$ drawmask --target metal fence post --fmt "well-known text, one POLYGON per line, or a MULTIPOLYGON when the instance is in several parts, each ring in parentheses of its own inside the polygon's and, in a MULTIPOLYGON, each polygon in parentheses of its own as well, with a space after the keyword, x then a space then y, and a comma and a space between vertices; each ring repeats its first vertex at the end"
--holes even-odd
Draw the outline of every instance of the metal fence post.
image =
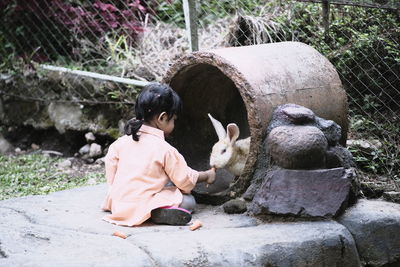
POLYGON ((197 25, 196 21, 197 21, 196 0, 183 0, 184 17, 185 17, 186 30, 188 38, 189 43, 189 47, 191 52, 200 50, 199 49, 198 40, 198 32, 197 25))
POLYGON ((330 5, 329 0, 323 0, 322 3, 322 14, 324 30, 325 40, 329 35, 329 21, 330 5))

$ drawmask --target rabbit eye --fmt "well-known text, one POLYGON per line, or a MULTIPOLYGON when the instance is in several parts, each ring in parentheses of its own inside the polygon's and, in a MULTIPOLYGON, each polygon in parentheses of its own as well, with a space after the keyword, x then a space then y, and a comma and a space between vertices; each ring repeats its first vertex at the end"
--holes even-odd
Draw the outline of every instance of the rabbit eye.
POLYGON ((225 153, 226 151, 226 149, 223 149, 221 152, 221 154, 225 153))

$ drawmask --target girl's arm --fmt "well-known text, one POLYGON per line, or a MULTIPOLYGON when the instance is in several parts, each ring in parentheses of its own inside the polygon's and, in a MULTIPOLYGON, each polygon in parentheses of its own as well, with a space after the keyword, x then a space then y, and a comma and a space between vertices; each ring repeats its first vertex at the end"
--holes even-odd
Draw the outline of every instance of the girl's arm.
POLYGON ((171 149, 166 153, 164 161, 164 169, 169 178, 181 191, 185 193, 189 193, 193 189, 197 182, 199 177, 199 172, 192 169, 188 166, 183 156, 175 149, 171 149))
POLYGON ((164 169, 166 173, 170 179, 181 191, 185 193, 189 193, 194 187, 197 183, 202 182, 213 183, 215 180, 215 169, 211 169, 206 171, 197 171, 190 168, 187 164, 183 156, 175 149, 166 153, 164 165, 164 169))
POLYGON ((108 184, 111 185, 112 185, 114 180, 117 169, 118 161, 119 161, 118 154, 115 148, 115 144, 111 144, 109 147, 107 154, 105 157, 105 165, 106 179, 108 184))
POLYGON ((166 173, 170 179, 181 191, 185 193, 189 193, 194 187, 197 183, 202 182, 206 182, 209 184, 214 183, 215 179, 215 168, 205 171, 197 171, 190 168, 187 164, 184 158, 176 149, 172 149, 166 153, 164 169, 166 173))

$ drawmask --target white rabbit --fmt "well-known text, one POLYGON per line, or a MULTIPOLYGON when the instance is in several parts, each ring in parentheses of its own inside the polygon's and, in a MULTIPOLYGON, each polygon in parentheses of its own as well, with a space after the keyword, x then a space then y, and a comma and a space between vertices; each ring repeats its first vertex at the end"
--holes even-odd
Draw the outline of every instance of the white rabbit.
POLYGON ((220 122, 212 117, 209 113, 208 115, 220 140, 214 144, 210 157, 210 166, 217 168, 226 168, 230 172, 236 176, 240 176, 243 170, 249 153, 250 143, 250 137, 244 139, 238 140, 239 134, 239 127, 234 123, 227 124, 226 131, 220 122))

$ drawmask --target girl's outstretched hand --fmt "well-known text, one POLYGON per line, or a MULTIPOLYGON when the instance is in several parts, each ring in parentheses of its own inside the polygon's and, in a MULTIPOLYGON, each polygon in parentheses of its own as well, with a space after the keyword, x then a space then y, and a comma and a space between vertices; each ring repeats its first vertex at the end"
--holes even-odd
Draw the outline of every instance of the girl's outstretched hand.
POLYGON ((198 182, 206 182, 208 187, 209 183, 210 184, 214 183, 216 179, 216 172, 215 168, 212 168, 206 171, 203 171, 199 172, 199 175, 198 182))
POLYGON ((207 185, 212 184, 215 182, 216 178, 216 170, 214 167, 209 170, 205 172, 207 172, 207 177, 206 181, 207 185))

